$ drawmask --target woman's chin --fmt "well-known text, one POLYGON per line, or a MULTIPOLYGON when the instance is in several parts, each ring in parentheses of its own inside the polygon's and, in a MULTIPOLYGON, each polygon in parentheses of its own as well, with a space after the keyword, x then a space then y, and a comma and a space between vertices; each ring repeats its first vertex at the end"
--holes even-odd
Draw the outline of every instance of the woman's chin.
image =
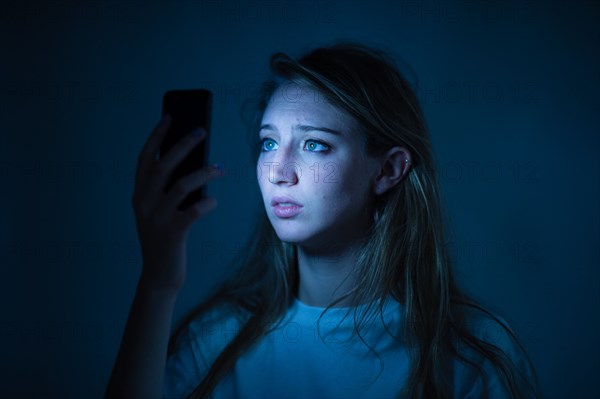
POLYGON ((300 232, 295 231, 291 231, 291 229, 287 229, 275 228, 275 231, 278 237, 281 241, 293 244, 299 244, 303 242, 308 238, 307 235, 300 232))
POLYGON ((310 238, 311 234, 307 230, 305 226, 297 225, 288 221, 276 220, 272 220, 271 222, 274 229, 279 239, 282 241, 293 244, 299 244, 310 238))

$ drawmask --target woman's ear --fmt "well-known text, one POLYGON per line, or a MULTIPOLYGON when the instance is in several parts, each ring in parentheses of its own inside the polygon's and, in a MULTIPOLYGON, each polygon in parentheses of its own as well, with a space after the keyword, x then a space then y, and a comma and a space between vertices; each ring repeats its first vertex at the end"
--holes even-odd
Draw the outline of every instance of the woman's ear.
POLYGON ((376 195, 381 195, 396 185, 406 176, 411 166, 411 153, 405 148, 396 146, 387 151, 380 159, 381 160, 379 172, 375 179, 374 190, 376 195))

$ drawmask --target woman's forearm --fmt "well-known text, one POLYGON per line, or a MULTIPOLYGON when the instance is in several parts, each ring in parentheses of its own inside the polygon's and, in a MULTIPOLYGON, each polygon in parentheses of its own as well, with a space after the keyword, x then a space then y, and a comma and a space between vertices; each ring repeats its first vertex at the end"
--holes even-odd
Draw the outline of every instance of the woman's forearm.
POLYGON ((119 350, 105 394, 105 398, 161 398, 166 361, 173 311, 176 300, 176 293, 162 291, 146 280, 142 276, 139 281, 123 335, 119 350))

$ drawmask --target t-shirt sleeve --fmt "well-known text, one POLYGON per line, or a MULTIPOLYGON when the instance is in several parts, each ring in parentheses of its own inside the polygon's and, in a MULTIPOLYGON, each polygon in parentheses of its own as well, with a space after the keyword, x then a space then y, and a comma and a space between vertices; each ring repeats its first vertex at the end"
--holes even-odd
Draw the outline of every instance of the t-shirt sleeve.
POLYGON ((186 329, 178 339, 173 353, 167 359, 163 387, 163 395, 165 399, 175 399, 186 398, 201 382, 213 363, 226 346, 239 331, 240 321, 229 307, 223 305, 215 308, 189 323, 186 329))
MULTIPOLYGON (((524 351, 518 344, 515 339, 502 325, 492 318, 487 318, 476 323, 474 331, 479 338, 500 348, 514 365, 516 369, 515 376, 517 386, 524 398, 535 398, 535 374, 524 351)), ((459 368, 457 397, 468 399, 482 398, 486 397, 490 399, 511 399, 510 393, 503 384, 499 372, 487 358, 479 357, 476 363, 487 376, 487 386, 480 373, 475 368, 462 366, 459 368)), ((498 318, 514 333, 511 326, 499 315, 493 314, 498 318)))
POLYGON ((196 324, 190 323, 185 331, 178 339, 175 350, 167 359, 163 388, 163 395, 165 399, 173 399, 186 398, 201 381, 207 371, 209 366, 205 357, 202 352, 200 338, 201 337, 198 333, 196 324))

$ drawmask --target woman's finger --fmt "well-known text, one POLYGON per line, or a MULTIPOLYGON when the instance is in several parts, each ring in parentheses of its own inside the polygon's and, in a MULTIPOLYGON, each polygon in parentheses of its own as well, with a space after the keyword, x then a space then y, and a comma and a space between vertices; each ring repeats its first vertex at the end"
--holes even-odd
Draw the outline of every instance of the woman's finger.
POLYGON ((160 159, 161 169, 170 173, 178 165, 187 157, 191 150, 203 140, 206 136, 206 132, 202 128, 198 128, 183 137, 160 159))
POLYGON ((180 179, 170 189, 166 196, 162 205, 166 209, 175 209, 190 193, 206 184, 210 180, 223 175, 223 172, 216 168, 211 166, 207 166, 180 179))
POLYGON ((148 188, 149 195, 153 196, 162 195, 167 185, 167 182, 171 177, 175 169, 189 154, 199 143, 205 135, 200 137, 189 134, 182 138, 169 150, 167 154, 154 164, 154 167, 151 172, 152 174, 152 183, 148 188))
POLYGON ((183 211, 177 211, 175 218, 177 223, 185 230, 189 229, 194 222, 201 217, 206 214, 215 209, 217 205, 217 200, 213 197, 207 197, 191 205, 183 211))
POLYGON ((137 181, 140 181, 143 176, 147 176, 149 173, 150 167, 155 161, 164 137, 170 126, 171 122, 170 115, 165 114, 161 120, 156 126, 145 143, 138 157, 138 164, 136 174, 137 181))

